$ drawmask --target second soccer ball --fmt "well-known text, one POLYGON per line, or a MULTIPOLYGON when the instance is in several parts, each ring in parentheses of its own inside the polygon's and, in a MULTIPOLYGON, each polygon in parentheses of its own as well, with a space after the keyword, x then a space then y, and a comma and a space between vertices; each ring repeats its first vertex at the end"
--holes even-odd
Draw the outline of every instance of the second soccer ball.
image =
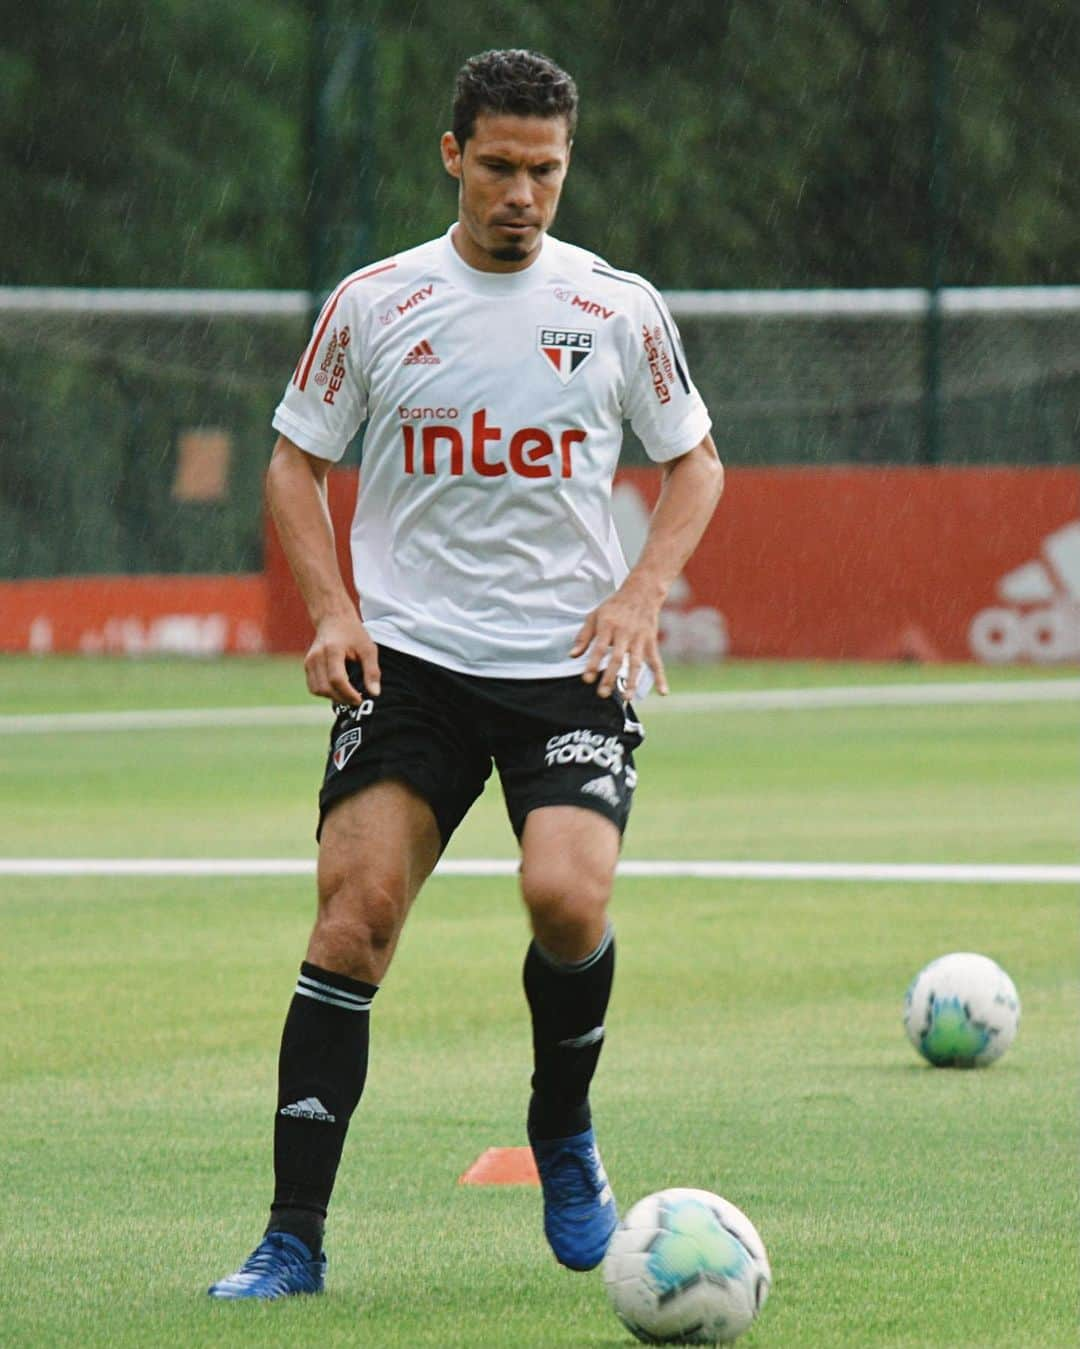
POLYGON ((1020 1017, 1020 1001, 1010 976, 993 960, 981 954, 959 952, 940 957, 919 971, 906 992, 903 1017, 906 1034, 918 1052, 930 1063, 939 1067, 982 1067, 993 1062, 1006 1052, 1016 1035, 1020 1017))

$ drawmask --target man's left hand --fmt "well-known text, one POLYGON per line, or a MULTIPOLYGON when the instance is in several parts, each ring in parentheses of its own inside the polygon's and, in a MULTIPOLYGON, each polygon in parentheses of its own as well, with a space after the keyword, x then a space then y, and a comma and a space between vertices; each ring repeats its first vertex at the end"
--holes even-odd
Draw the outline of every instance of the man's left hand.
POLYGON ((576 637, 570 655, 576 657, 588 652, 588 662, 581 676, 586 683, 597 683, 598 696, 609 697, 614 689, 625 658, 628 658, 627 682, 628 696, 634 697, 638 680, 644 666, 652 670, 658 692, 664 696, 669 692, 658 642, 659 617, 664 594, 660 588, 645 585, 632 576, 616 592, 589 615, 576 637))

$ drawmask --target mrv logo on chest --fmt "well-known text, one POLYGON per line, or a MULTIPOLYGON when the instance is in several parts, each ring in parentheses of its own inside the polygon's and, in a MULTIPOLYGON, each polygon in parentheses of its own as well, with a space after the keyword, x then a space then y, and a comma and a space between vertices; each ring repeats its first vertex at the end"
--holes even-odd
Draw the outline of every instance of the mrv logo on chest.
POLYGON ((537 348, 564 386, 574 376, 595 349, 595 333, 591 331, 542 327, 537 330, 537 348))

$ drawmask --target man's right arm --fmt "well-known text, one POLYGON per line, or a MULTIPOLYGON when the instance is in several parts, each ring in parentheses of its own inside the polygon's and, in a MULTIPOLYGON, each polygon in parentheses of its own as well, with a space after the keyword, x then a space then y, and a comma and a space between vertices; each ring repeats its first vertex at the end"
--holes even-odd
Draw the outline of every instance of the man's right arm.
POLYGON ((358 706, 363 696, 351 683, 346 672, 346 660, 356 660, 362 667, 365 691, 375 697, 381 689, 377 646, 366 631, 345 586, 338 567, 333 529, 326 498, 326 481, 331 462, 306 453, 284 435, 279 435, 266 476, 266 497, 282 546, 316 631, 303 665, 311 694, 358 706))

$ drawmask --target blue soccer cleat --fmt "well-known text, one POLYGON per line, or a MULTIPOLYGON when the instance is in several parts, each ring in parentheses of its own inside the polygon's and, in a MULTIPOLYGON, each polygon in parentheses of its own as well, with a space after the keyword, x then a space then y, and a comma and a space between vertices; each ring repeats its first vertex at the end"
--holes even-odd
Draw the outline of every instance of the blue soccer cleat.
POLYGON ((294 1235, 281 1231, 273 1231, 266 1234, 254 1251, 237 1271, 212 1285, 207 1291, 211 1297, 228 1300, 245 1299, 271 1300, 296 1295, 322 1293, 327 1262, 325 1254, 314 1257, 305 1243, 294 1235))
POLYGON ((591 1128, 580 1134, 557 1140, 530 1140, 543 1190, 545 1235, 558 1261, 572 1270, 585 1271, 596 1267, 603 1258, 618 1222, 615 1200, 596 1146, 594 1133, 591 1128))

